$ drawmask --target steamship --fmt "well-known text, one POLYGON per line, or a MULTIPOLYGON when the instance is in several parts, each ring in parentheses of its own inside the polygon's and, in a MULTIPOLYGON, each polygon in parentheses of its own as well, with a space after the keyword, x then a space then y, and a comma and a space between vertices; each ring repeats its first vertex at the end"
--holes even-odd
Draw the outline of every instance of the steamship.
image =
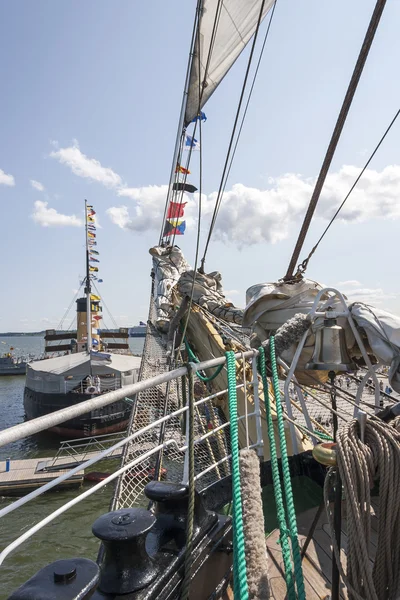
MULTIPOLYGON (((77 298, 77 331, 57 332, 51 329, 45 332, 45 346, 46 358, 27 365, 24 404, 27 419, 33 419, 76 404, 136 382, 141 359, 130 354, 128 341, 129 333, 128 328, 121 328, 116 332, 105 331, 100 334, 101 312, 100 297, 92 293, 91 286, 98 268, 91 265, 92 257, 97 256, 99 252, 92 250, 95 244, 94 209, 86 204, 86 260, 85 297, 77 298)), ((123 431, 128 423, 134 399, 128 397, 48 429, 54 433, 67 438, 81 438, 123 431)))

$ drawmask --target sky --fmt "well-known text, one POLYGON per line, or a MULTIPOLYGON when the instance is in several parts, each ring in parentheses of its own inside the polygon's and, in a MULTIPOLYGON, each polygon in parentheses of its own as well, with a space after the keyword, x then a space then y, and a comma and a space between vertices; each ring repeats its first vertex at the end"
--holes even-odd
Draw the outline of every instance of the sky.
MULTIPOLYGON (((158 242, 180 108, 196 0, 143 2, 100 0, 77 1, 17 0, 0 4, 0 198, 0 246, 1 256, 0 331, 35 331, 59 326, 79 287, 85 268, 83 217, 85 199, 94 206, 98 217, 99 289, 105 304, 118 326, 132 325, 148 318, 151 260, 148 250, 158 242)), ((284 276, 375 2, 371 1, 279 0, 242 135, 207 256, 206 271, 221 271, 227 297, 241 308, 246 304, 246 289, 257 282, 275 281, 284 276)), ((352 300, 361 300, 400 314, 400 284, 397 264, 400 215, 400 124, 398 120, 311 262, 307 272, 308 278, 339 288, 352 300)), ((398 73, 400 0, 391 0, 386 7, 301 256, 305 258, 361 169, 399 107, 400 83, 398 73)), ((200 250, 204 247, 247 62, 247 48, 204 108, 208 119, 202 127, 203 190, 200 250)), ((194 264, 198 196, 188 198, 186 232, 178 241, 189 263, 194 264)), ((193 155, 190 182, 199 187, 198 155, 193 155)), ((72 309, 62 323, 65 328, 75 321, 72 309)), ((114 326, 105 309, 105 324, 114 326)), ((263 22, 261 41, 268 21, 263 22)))

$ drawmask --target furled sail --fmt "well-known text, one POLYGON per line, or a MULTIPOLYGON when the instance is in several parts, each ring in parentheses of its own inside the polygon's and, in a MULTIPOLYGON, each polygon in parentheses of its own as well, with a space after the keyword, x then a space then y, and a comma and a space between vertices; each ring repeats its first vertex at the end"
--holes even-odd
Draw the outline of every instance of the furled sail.
MULTIPOLYGON (((236 60, 251 38, 255 31, 260 13, 262 0, 204 0, 198 26, 193 59, 191 69, 185 116, 185 125, 190 123, 210 97, 236 60), (199 107, 199 85, 201 90, 201 99, 199 107)), ((273 0, 265 0, 262 17, 263 19, 275 1, 273 0)))

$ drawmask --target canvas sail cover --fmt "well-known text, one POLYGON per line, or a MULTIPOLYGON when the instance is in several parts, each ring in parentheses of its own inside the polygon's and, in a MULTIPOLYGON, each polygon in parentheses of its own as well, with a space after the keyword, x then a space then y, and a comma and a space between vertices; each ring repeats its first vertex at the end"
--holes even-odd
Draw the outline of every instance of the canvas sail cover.
MULTIPOLYGON (((190 123, 210 97, 248 43, 255 31, 261 8, 262 0, 204 0, 198 27, 194 55, 191 68, 185 118, 185 125, 190 123), (199 103, 199 84, 202 89, 200 107, 199 103), (215 29, 214 25, 215 21, 217 25, 215 29)), ((262 17, 263 19, 275 1, 273 0, 265 0, 262 17)))
POLYGON ((157 311, 156 325, 160 330, 167 331, 170 319, 173 313, 172 296, 173 289, 176 285, 182 273, 190 268, 183 255, 182 251, 176 246, 154 246, 149 251, 153 258, 153 267, 155 280, 154 295, 154 300, 157 311))
POLYGON ((193 301, 223 320, 241 325, 243 318, 243 310, 234 306, 234 305, 226 300, 221 281, 221 274, 217 271, 207 274, 196 273, 192 270, 187 270, 181 274, 180 278, 177 285, 179 293, 183 296, 192 297, 193 301))

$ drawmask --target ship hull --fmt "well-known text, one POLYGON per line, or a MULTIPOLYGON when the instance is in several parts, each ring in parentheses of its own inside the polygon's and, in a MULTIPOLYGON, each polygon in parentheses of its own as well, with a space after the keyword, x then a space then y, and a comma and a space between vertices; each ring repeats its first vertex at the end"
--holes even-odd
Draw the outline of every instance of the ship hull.
POLYGON ((1 369, 0 372, 0 376, 9 376, 22 375, 26 375, 26 366, 25 366, 21 368, 17 368, 13 369, 14 368, 6 369, 1 369))
MULTIPOLYGON (((76 438, 91 437, 125 430, 128 424, 132 405, 123 400, 115 402, 108 406, 93 411, 50 428, 49 431, 65 438, 76 438)), ((75 405, 97 396, 95 395, 74 393, 60 394, 50 394, 32 390, 26 387, 24 393, 24 406, 27 419, 29 420, 49 414, 55 411, 75 405)))

